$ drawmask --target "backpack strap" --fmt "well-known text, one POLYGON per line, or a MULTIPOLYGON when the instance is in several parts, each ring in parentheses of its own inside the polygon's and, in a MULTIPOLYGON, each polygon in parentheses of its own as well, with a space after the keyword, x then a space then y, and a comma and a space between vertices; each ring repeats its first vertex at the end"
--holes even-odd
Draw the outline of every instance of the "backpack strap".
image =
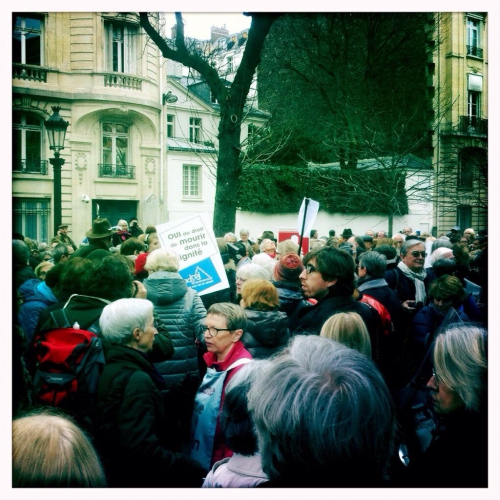
POLYGON ((229 371, 234 368, 241 365, 249 363, 253 361, 253 359, 245 358, 241 358, 237 360, 226 369, 226 371, 229 371))
POLYGON ((61 308, 50 312, 50 315, 58 328, 67 328, 71 326, 68 319, 65 311, 64 308, 61 308))
MULTIPOLYGON (((58 328, 68 328, 73 326, 69 321, 64 308, 63 308, 52 311, 50 314, 52 319, 58 328)), ((100 333, 99 320, 99 316, 94 323, 89 327, 85 329, 97 335, 100 333)))

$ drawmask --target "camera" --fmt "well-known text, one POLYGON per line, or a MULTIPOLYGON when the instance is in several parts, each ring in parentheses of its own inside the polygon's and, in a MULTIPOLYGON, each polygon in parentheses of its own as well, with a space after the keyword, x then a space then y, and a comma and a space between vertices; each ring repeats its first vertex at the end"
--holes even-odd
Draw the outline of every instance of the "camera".
POLYGON ((246 254, 246 250, 245 247, 241 244, 239 244, 227 243, 228 253, 231 259, 232 258, 236 263, 246 254))
POLYGON ((130 227, 136 227, 138 226, 138 222, 137 221, 133 221, 130 225, 130 227))

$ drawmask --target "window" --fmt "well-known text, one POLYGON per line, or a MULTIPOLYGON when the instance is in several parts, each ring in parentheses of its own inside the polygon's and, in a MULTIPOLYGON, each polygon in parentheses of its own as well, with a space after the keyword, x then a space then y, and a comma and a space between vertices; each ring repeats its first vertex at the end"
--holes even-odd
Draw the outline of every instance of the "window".
POLYGON ((167 137, 172 138, 174 138, 175 137, 174 132, 174 123, 175 115, 167 114, 167 137))
POLYGON ((462 228, 467 228, 472 226, 472 207, 469 205, 459 205, 457 208, 457 225, 462 228))
POLYGON ((232 73, 233 71, 233 57, 229 57, 228 55, 227 60, 227 73, 232 73))
POLYGON ((126 24, 116 23, 106 23, 106 45, 107 67, 109 71, 124 73, 135 73, 135 66, 136 50, 135 50, 137 30, 135 27, 126 24))
POLYGON ((469 90, 468 93, 468 108, 469 126, 474 127, 478 125, 478 120, 480 117, 480 92, 469 90))
POLYGON ((27 113, 16 111, 13 112, 13 171, 27 173, 36 173, 47 174, 47 161, 42 161, 42 144, 43 124, 42 119, 31 113, 27 113))
POLYGON ((189 126, 190 142, 201 143, 202 139, 202 122, 201 118, 195 118, 191 117, 190 119, 189 126))
POLYGON ((488 162, 486 150, 479 148, 467 147, 469 148, 463 148, 460 153, 458 167, 458 172, 457 187, 463 189, 473 189, 473 182, 475 177, 487 176, 488 162))
POLYGON ((41 66, 42 62, 42 43, 41 39, 42 35, 42 24, 41 20, 34 17, 20 16, 14 14, 15 20, 13 39, 13 62, 23 64, 41 66))
POLYGON ((201 167, 197 165, 183 165, 183 198, 200 199, 201 197, 201 167))
POLYGON ((478 57, 482 57, 482 49, 480 49, 479 30, 479 21, 471 18, 467 18, 467 55, 470 55, 478 57))
POLYGON ((44 199, 20 198, 13 198, 13 231, 20 233, 29 238, 41 242, 49 242, 49 218, 50 212, 49 201, 44 199))
POLYGON ((120 123, 114 123, 106 122, 102 124, 102 163, 100 171, 100 177, 110 176, 129 177, 133 178, 130 170, 134 168, 127 165, 128 155, 128 126, 120 123))

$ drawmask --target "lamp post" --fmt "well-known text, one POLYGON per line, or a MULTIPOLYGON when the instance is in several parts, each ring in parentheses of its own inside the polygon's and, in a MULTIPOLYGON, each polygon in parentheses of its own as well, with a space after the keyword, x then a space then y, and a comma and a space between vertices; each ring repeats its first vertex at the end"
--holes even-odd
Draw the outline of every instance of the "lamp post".
POLYGON ((59 114, 61 106, 52 106, 53 114, 44 122, 48 137, 50 146, 50 150, 54 150, 54 157, 48 160, 53 167, 54 179, 54 193, 53 197, 54 221, 54 234, 62 221, 61 198, 61 174, 62 166, 65 162, 64 158, 60 158, 60 150, 64 149, 64 144, 66 132, 69 122, 64 121, 59 114))

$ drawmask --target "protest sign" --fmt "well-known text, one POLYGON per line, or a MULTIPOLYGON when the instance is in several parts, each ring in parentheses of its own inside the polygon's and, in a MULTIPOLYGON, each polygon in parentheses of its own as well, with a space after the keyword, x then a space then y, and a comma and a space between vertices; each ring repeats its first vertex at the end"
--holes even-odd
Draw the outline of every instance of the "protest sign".
MULTIPOLYGON (((278 228, 278 236, 277 240, 280 242, 285 240, 290 239, 299 246, 300 238, 300 234, 298 228, 278 228)), ((302 255, 306 255, 309 250, 309 237, 304 237, 302 240, 302 255)))
POLYGON ((187 285, 197 291, 199 295, 202 295, 230 287, 213 230, 210 225, 207 214, 202 213, 196 215, 162 224, 156 226, 157 231, 161 246, 173 249, 179 257, 180 262, 179 273, 186 281, 187 285))

